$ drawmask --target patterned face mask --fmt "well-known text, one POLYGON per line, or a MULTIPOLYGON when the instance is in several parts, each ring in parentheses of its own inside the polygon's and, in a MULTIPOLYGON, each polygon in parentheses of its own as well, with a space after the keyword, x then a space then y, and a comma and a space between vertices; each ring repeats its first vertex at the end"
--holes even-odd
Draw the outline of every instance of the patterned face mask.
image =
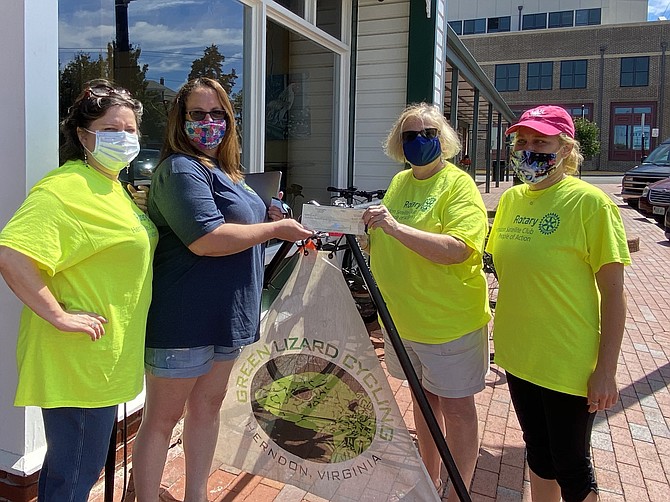
POLYGON ((222 141, 226 132, 227 125, 225 120, 210 121, 208 120, 200 121, 185 121, 185 131, 190 140, 200 147, 207 149, 215 149, 222 141))
POLYGON ((549 177, 558 167, 562 161, 556 162, 557 153, 540 153, 523 150, 518 150, 511 153, 511 163, 513 168, 519 179, 525 183, 533 185, 541 182, 549 177))

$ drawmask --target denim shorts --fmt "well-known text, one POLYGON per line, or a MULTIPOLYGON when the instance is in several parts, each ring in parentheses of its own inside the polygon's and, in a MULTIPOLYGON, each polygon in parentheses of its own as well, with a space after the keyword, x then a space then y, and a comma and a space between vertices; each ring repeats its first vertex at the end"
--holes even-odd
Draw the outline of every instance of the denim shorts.
POLYGON ((241 347, 236 348, 210 345, 188 348, 181 348, 167 349, 146 347, 145 352, 145 368, 146 372, 157 377, 168 378, 195 378, 207 374, 211 369, 214 362, 231 361, 236 359, 241 351, 241 347))

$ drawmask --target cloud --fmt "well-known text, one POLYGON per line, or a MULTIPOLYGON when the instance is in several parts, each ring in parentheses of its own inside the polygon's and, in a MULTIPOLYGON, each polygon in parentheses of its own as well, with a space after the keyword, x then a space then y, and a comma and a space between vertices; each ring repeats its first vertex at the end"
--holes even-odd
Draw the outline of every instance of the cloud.
POLYGON ((155 11, 160 9, 162 10, 170 8, 181 7, 187 5, 201 5, 207 3, 201 0, 144 0, 144 1, 133 4, 131 6, 133 14, 140 14, 155 11))
POLYGON ((667 12, 670 5, 667 0, 649 0, 648 5, 648 13, 647 20, 657 20, 659 16, 666 15, 667 17, 667 12))

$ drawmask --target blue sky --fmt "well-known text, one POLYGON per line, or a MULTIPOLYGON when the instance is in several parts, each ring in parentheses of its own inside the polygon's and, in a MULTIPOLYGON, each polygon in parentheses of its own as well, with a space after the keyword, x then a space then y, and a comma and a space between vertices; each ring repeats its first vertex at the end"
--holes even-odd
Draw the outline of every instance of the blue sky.
POLYGON ((664 16, 670 19, 670 0, 649 0, 648 5, 648 20, 657 20, 659 16, 664 16))
MULTIPOLYGON (((161 77, 165 79, 165 85, 176 90, 185 82, 193 60, 202 56, 204 48, 215 43, 226 59, 223 71, 228 72, 234 67, 239 76, 235 90, 239 90, 242 81, 243 19, 244 6, 235 0, 131 0, 128 9, 130 43, 142 50, 141 63, 149 65, 147 79, 158 81, 161 77)), ((101 52, 105 55, 107 43, 114 39, 114 0, 59 0, 59 57, 62 67, 81 51, 96 55, 101 52)), ((648 20, 656 20, 660 16, 670 17, 670 0, 648 0, 648 20)))
MULTIPOLYGON (((146 79, 158 81, 162 76, 166 86, 175 90, 185 82, 193 60, 202 56, 205 47, 215 44, 226 58, 223 70, 230 73, 232 67, 242 77, 243 23, 243 5, 235 0, 131 0, 128 9, 129 39, 132 46, 141 48, 141 63, 149 65, 146 79)), ((91 53, 94 57, 101 52, 105 55, 107 44, 115 38, 114 0, 59 0, 59 59, 62 67, 80 52, 91 53)), ((239 90, 242 81, 240 77, 234 90, 239 90)))

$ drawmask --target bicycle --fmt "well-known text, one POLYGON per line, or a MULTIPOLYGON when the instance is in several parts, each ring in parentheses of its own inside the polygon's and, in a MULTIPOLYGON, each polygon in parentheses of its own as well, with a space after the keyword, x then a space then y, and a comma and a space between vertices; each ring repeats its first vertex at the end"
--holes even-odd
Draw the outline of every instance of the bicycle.
MULTIPOLYGON (((349 245, 343 234, 329 233, 330 234, 317 233, 312 239, 317 249, 329 252, 331 257, 336 256, 340 257, 340 264, 343 275, 352 295, 360 315, 366 325, 375 322, 377 318, 377 309, 371 297, 367 286, 349 245)), ((329 186, 326 191, 336 194, 331 197, 331 205, 340 207, 361 208, 377 203, 385 195, 386 190, 365 191, 353 186, 346 188, 340 188, 329 186)), ((288 273, 292 268, 291 262, 295 255, 285 259, 293 246, 292 243, 283 243, 266 269, 264 284, 264 289, 271 289, 273 280, 288 273)), ((316 201, 308 202, 319 205, 316 201)))
MULTIPOLYGON (((353 297, 362 319, 366 325, 375 322, 377 318, 377 311, 367 286, 350 247, 342 235, 331 234, 330 237, 338 237, 334 245, 333 252, 343 251, 341 262, 342 273, 353 297)), ((339 207, 362 208, 377 203, 384 197, 386 190, 365 191, 353 186, 346 188, 340 188, 329 186, 326 190, 337 195, 331 196, 331 204, 339 207)))

